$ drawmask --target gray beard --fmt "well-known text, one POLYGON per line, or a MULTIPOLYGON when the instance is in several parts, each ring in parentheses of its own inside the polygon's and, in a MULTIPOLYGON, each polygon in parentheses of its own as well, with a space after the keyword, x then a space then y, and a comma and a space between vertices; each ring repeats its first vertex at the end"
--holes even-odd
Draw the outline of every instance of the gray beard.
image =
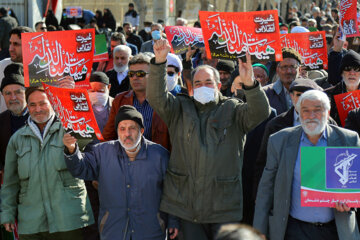
POLYGON ((118 73, 121 73, 126 71, 127 69, 128 71, 128 66, 127 65, 121 66, 123 67, 119 67, 115 65, 114 65, 113 69, 118 73))

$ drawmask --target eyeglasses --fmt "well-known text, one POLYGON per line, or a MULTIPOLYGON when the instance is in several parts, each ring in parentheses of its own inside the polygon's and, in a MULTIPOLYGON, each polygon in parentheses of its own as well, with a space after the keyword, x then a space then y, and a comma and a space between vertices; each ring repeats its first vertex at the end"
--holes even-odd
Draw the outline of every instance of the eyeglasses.
POLYGON ((44 27, 39 28, 42 30, 46 30, 48 28, 44 27))
POLYGON ((175 72, 167 72, 167 75, 171 77, 174 76, 175 72))
POLYGON ((344 71, 348 71, 349 72, 353 70, 356 72, 360 72, 360 67, 358 66, 359 67, 350 66, 346 66, 345 68, 344 66, 344 71))
POLYGON ((284 66, 280 66, 278 67, 282 70, 288 70, 289 69, 293 71, 297 69, 300 65, 286 65, 284 66))
POLYGON ((130 78, 134 77, 135 74, 137 77, 144 77, 149 73, 142 70, 138 70, 140 71, 128 71, 128 75, 130 78))

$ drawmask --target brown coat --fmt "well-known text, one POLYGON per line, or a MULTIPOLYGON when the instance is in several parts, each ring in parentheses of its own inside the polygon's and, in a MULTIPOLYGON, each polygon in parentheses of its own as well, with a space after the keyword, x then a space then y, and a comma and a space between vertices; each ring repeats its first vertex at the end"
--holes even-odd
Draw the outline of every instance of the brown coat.
MULTIPOLYGON (((107 122, 102 133, 105 141, 113 140, 117 139, 117 135, 114 124, 116 115, 120 107, 124 105, 133 105, 133 93, 135 93, 131 90, 127 91, 121 93, 116 96, 112 104, 108 121, 107 122)), ((152 119, 152 141, 161 145, 170 151, 170 139, 167 127, 160 117, 154 111, 152 119)))

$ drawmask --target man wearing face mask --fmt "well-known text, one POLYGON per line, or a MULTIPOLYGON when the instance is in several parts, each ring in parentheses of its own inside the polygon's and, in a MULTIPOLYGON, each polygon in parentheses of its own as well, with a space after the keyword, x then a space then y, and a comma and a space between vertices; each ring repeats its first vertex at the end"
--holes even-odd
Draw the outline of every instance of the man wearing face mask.
POLYGON ((120 107, 114 122, 114 128, 118 135, 117 140, 107 142, 96 145, 91 152, 85 153, 80 152, 75 139, 69 134, 64 135, 63 141, 65 146, 65 161, 73 176, 78 178, 99 181, 100 214, 99 218, 100 224, 99 231, 102 240, 125 239, 139 240, 146 239, 156 240, 165 239, 166 233, 164 229, 168 228, 170 235, 170 239, 174 239, 178 232, 178 219, 160 212, 159 207, 162 190, 162 186, 169 159, 169 152, 159 145, 147 140, 143 137, 144 125, 142 114, 129 104, 120 107))
POLYGON ((142 44, 140 52, 150 52, 154 53, 153 47, 154 43, 162 38, 162 25, 158 23, 153 23, 151 26, 151 30, 152 40, 147 41, 142 44))
POLYGON ((175 97, 178 93, 183 93, 187 94, 187 93, 186 89, 181 87, 180 83, 181 79, 181 75, 183 68, 182 63, 180 59, 177 55, 170 53, 167 56, 167 74, 166 76, 167 80, 166 82, 168 91, 172 93, 175 97))
POLYGON ((141 37, 143 41, 144 42, 148 41, 152 39, 151 34, 151 28, 152 22, 149 22, 145 21, 144 24, 144 29, 143 29, 138 33, 141 37))
POLYGON ((129 90, 130 87, 129 82, 129 77, 127 76, 128 70, 128 63, 132 56, 131 53, 131 49, 127 46, 123 45, 119 45, 114 48, 113 53, 113 61, 114 65, 112 70, 111 70, 105 73, 109 78, 109 79, 111 86, 110 92, 110 96, 114 98, 118 93, 129 90))
POLYGON ((192 72, 191 76, 194 92, 194 96, 169 94, 165 88, 167 56, 171 48, 167 40, 160 40, 154 44, 155 57, 151 60, 149 80, 147 90, 147 97, 151 105, 168 126, 171 138, 172 150, 167 173, 165 177, 163 194, 160 209, 165 212, 180 217, 185 240, 214 239, 218 230, 223 223, 238 222, 242 219, 242 182, 241 177, 243 150, 245 134, 269 116, 270 112, 269 104, 265 94, 258 82, 253 79, 253 75, 250 56, 248 53, 246 63, 239 62, 240 80, 243 86, 248 103, 232 98, 223 97, 219 92, 221 86, 219 73, 216 69, 206 65, 199 66, 192 72))

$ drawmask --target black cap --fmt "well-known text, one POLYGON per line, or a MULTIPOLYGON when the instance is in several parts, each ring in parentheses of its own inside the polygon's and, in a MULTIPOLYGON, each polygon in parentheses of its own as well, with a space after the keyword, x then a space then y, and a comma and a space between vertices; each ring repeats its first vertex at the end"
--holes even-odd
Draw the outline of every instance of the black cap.
POLYGON ((133 3, 129 3, 128 7, 129 6, 130 7, 134 7, 134 4, 133 3))
POLYGON ((97 71, 92 73, 90 78, 90 82, 100 82, 106 84, 104 85, 109 85, 109 79, 107 75, 103 72, 97 71))
POLYGON ((290 92, 295 91, 301 92, 303 93, 309 90, 318 90, 323 91, 323 89, 319 86, 312 80, 307 78, 296 78, 291 84, 289 90, 290 92))
POLYGON ((24 86, 24 78, 23 65, 20 63, 10 63, 4 70, 4 77, 2 80, 0 88, 0 91, 2 91, 5 86, 12 84, 17 84, 23 86, 24 86))
POLYGON ((225 71, 230 73, 231 74, 234 70, 235 69, 235 65, 233 61, 227 60, 219 60, 216 66, 216 68, 218 71, 222 70, 220 71, 225 71))
POLYGON ((137 111, 135 107, 130 105, 124 105, 120 107, 117 114, 115 118, 115 131, 117 132, 118 123, 124 120, 132 120, 139 124, 141 128, 144 128, 143 119, 142 114, 141 113, 137 111))
POLYGON ((360 54, 352 50, 349 50, 344 56, 341 61, 340 66, 340 72, 342 73, 345 67, 349 67, 347 66, 354 67, 359 67, 360 65, 360 54))

